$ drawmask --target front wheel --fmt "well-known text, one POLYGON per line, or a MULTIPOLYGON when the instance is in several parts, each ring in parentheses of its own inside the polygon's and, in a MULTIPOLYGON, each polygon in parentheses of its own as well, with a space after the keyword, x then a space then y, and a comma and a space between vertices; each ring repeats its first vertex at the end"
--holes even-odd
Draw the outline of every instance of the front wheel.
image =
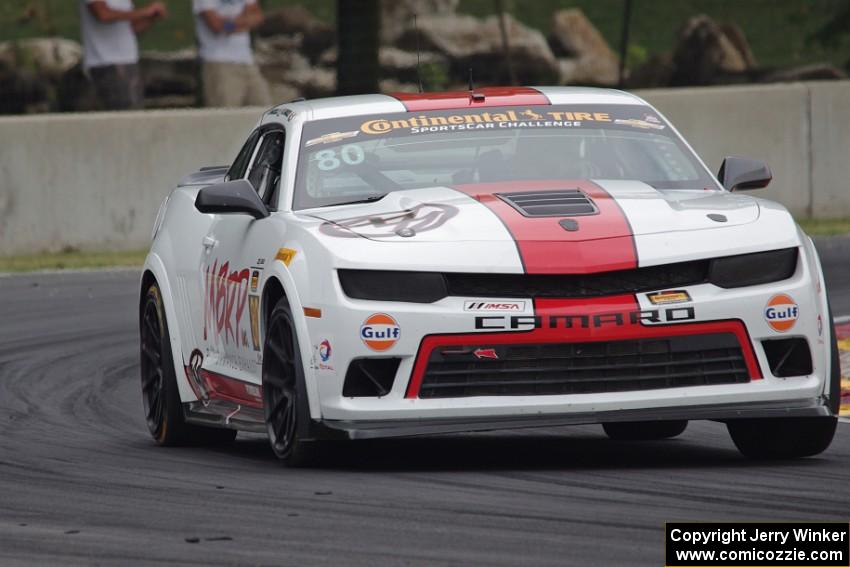
POLYGON ((275 455, 289 466, 304 466, 312 462, 316 443, 304 440, 309 426, 309 410, 305 390, 304 371, 292 314, 285 297, 277 304, 269 317, 264 344, 262 375, 264 417, 271 447, 275 455))
POLYGON ((640 440, 655 440, 671 438, 679 435, 685 431, 688 423, 685 419, 672 421, 629 422, 612 422, 603 424, 603 428, 608 437, 614 440, 625 440, 629 441, 640 440))
POLYGON ((740 452, 747 457, 757 459, 785 459, 806 457, 821 453, 831 444, 837 425, 837 417, 803 417, 801 418, 774 418, 731 420, 727 422, 727 427, 734 443, 740 452))

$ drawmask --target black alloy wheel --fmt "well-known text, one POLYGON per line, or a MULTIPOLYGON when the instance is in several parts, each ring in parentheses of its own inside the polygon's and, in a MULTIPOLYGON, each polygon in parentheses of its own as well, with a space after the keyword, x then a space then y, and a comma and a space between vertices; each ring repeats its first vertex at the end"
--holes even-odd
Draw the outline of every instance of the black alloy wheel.
POLYGON ((305 434, 309 424, 309 410, 304 389, 304 371, 292 314, 285 297, 279 301, 269 317, 264 344, 262 373, 264 413, 270 444, 275 455, 289 466, 302 466, 310 463, 315 442, 305 441, 305 434))

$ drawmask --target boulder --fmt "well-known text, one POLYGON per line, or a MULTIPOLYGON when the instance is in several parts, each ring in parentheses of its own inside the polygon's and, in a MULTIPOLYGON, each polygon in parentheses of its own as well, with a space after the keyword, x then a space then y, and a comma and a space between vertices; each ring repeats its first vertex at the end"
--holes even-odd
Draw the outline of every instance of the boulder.
POLYGON ((49 105, 51 86, 46 78, 29 69, 14 69, 4 61, 0 60, 0 114, 15 114, 45 112, 49 111, 49 105))
POLYGON ((408 30, 413 29, 414 15, 418 18, 433 16, 449 16, 454 15, 460 0, 381 0, 381 42, 385 44, 392 44, 408 30))
MULTIPOLYGON (((467 15, 451 16, 434 16, 422 18, 419 22, 420 46, 422 50, 436 52, 448 60, 451 73, 459 79, 466 78, 469 69, 473 68, 473 74, 479 84, 508 82, 509 75, 498 15, 493 15, 483 20, 467 15)), ((558 79, 559 73, 558 63, 542 33, 525 26, 510 15, 505 16, 512 65, 520 83, 548 83, 558 79)), ((398 45, 408 50, 415 50, 417 36, 413 30, 408 30, 399 38, 398 45)))
POLYGON ((748 50, 743 51, 738 46, 746 43, 743 34, 737 34, 733 41, 714 20, 705 15, 698 15, 688 20, 680 31, 677 44, 673 54, 674 72, 671 78, 671 84, 675 86, 696 85, 706 85, 734 81, 734 77, 743 75, 752 70, 753 59, 751 53, 747 54, 748 50))
MULTIPOLYGON (((382 46, 379 50, 379 61, 382 77, 396 80, 402 83, 417 83, 417 56, 415 52, 402 50, 391 46, 382 46)), ((426 51, 420 53, 418 59, 423 70, 427 67, 435 65, 447 67, 448 63, 445 57, 435 52, 426 51)), ((322 66, 335 68, 337 61, 337 49, 333 47, 320 56, 318 63, 322 66)))
POLYGON ((140 65, 146 97, 151 97, 196 96, 199 89, 199 71, 197 50, 193 48, 187 48, 182 50, 170 52, 154 51, 145 51, 140 54, 140 65))
POLYGON ((297 90, 303 96, 307 98, 320 98, 334 95, 336 90, 336 75, 335 71, 328 69, 316 67, 303 70, 296 70, 287 73, 285 77, 285 83, 297 90))
POLYGON ((285 78, 289 73, 297 71, 307 71, 311 69, 311 64, 308 58, 301 54, 294 42, 293 36, 275 36, 270 38, 258 39, 255 43, 255 60, 267 80, 271 82, 285 82, 285 78))
POLYGON ((585 84, 610 86, 617 84, 619 77, 619 60, 600 33, 580 9, 557 10, 552 16, 552 29, 549 39, 549 43, 554 53, 559 56, 559 71, 561 84, 585 84))
POLYGON ((650 88, 657 88, 669 86, 675 69, 673 63, 672 54, 668 53, 652 54, 649 59, 643 64, 636 68, 631 70, 628 76, 627 87, 631 89, 650 88))
POLYGON ((295 36, 303 53, 313 61, 335 43, 335 30, 333 26, 316 18, 311 12, 301 5, 286 6, 267 12, 264 23, 257 28, 256 32, 259 37, 266 37, 286 35, 295 36))
POLYGON ((59 78, 82 60, 82 47, 78 42, 62 38, 32 38, 20 40, 0 42, 0 61, 4 62, 8 68, 17 69, 27 69, 41 76, 54 80, 59 78))

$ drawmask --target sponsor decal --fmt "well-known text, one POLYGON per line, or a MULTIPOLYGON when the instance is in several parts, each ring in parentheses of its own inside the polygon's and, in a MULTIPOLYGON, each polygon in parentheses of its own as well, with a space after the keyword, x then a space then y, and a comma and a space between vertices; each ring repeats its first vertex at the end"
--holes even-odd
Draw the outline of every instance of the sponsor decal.
POLYGON ((601 313, 591 315, 587 314, 562 314, 543 316, 538 315, 492 316, 475 316, 475 330, 530 330, 543 328, 554 329, 589 328, 597 328, 648 323, 675 323, 695 320, 695 312, 693 307, 677 307, 673 308, 601 313))
POLYGON ((259 313, 260 297, 252 294, 249 298, 249 308, 250 324, 252 343, 253 349, 258 352, 260 351, 259 313))
POLYGON ((387 213, 353 217, 332 222, 323 223, 319 228, 322 233, 330 236, 346 238, 358 238, 362 237, 378 239, 382 238, 397 237, 399 232, 412 231, 416 234, 433 230, 442 226, 449 220, 458 214, 457 208, 450 205, 425 203, 406 210, 387 213))
POLYGON ((213 264, 207 266, 205 276, 204 329, 203 334, 204 340, 218 340, 228 344, 232 342, 238 346, 248 347, 247 332, 243 327, 244 312, 248 302, 248 296, 250 272, 247 268, 230 271, 230 262, 225 262, 219 265, 217 259, 213 264))
POLYGON ((778 332, 785 332, 791 329, 795 324, 799 316, 799 307, 792 297, 786 294, 777 294, 770 298, 765 307, 764 312, 764 316, 765 320, 772 329, 778 332))
POLYGON ((259 278, 260 274, 259 271, 255 270, 252 272, 251 281, 251 292, 257 292, 258 287, 259 283, 259 278))
POLYGON ((330 359, 332 352, 332 348, 330 342, 326 339, 320 343, 318 350, 321 361, 326 362, 330 359))
POLYGON ((663 130, 665 126, 656 122, 652 122, 647 120, 633 119, 616 119, 613 123, 620 125, 624 125, 642 129, 648 129, 663 130))
POLYGON ((521 312, 525 310, 526 301, 501 301, 497 302, 487 301, 465 301, 464 306, 464 311, 478 312, 487 311, 498 311, 521 312))
POLYGON ((499 359, 498 354, 494 348, 479 348, 472 352, 476 358, 481 359, 499 359))
POLYGON ((202 352, 198 349, 194 349, 190 355, 187 374, 190 379, 190 384, 192 385, 196 395, 203 401, 209 400, 209 394, 204 384, 201 373, 204 357, 202 352))
POLYGON ((444 112, 399 119, 375 118, 361 123, 359 130, 368 135, 383 135, 399 130, 413 134, 431 132, 499 128, 519 128, 564 127, 580 126, 582 122, 612 122, 609 112, 587 112, 560 110, 549 107, 545 110, 536 111, 529 108, 524 110, 512 109, 495 112, 488 111, 480 112, 444 112))
POLYGON ((657 305, 661 305, 688 302, 692 300, 687 291, 681 290, 671 290, 669 291, 664 291, 647 294, 647 297, 652 304, 657 305))
POLYGON ((371 349, 377 351, 385 351, 393 347, 400 337, 400 327, 394 318, 389 315, 382 313, 378 313, 370 316, 366 319, 360 329, 360 336, 365 345, 371 349))
POLYGON ((333 350, 331 338, 324 338, 319 344, 314 346, 315 353, 313 359, 314 368, 320 371, 329 372, 334 372, 335 369, 332 363, 333 350))
POLYGON ((275 256, 275 260, 281 261, 284 265, 288 267, 296 256, 297 252, 294 250, 286 248, 280 248, 275 256))
POLYGON ((316 145, 336 142, 357 136, 360 131, 352 131, 348 132, 336 132, 325 134, 317 138, 309 140, 305 143, 305 147, 310 147, 316 145))

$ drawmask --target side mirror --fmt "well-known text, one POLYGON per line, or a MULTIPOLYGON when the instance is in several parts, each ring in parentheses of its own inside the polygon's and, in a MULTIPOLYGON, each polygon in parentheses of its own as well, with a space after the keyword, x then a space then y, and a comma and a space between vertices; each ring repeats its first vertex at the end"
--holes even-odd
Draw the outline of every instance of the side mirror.
POLYGON ((722 163, 718 175, 718 179, 725 188, 730 191, 757 189, 766 187, 772 179, 772 173, 767 164, 759 160, 733 156, 727 156, 722 163))
POLYGON ((247 214, 257 219, 267 218, 270 212, 248 180, 240 179, 209 186, 200 190, 196 198, 195 206, 198 211, 208 214, 247 214))

